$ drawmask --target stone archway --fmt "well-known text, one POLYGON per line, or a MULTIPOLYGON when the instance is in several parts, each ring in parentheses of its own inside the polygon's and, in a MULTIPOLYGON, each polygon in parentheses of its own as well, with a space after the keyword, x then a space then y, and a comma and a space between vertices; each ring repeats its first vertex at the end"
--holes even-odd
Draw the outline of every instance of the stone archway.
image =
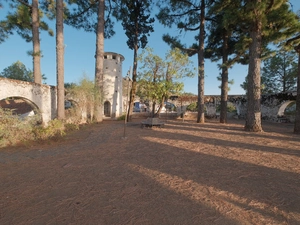
POLYGON ((292 100, 289 100, 289 101, 284 102, 280 107, 278 111, 277 116, 284 116, 285 108, 286 110, 287 106, 296 101, 292 100))
POLYGON ((0 89, 1 87, 0 95, 0 99, 6 99, 12 97, 16 97, 29 100, 29 102, 35 105, 37 109, 39 109, 41 117, 42 122, 45 126, 52 119, 56 118, 57 104, 56 99, 57 101, 56 92, 56 87, 28 82, 10 79, 4 78, 0 78, 0 89))
POLYGON ((107 117, 111 117, 111 103, 109 101, 105 101, 104 104, 104 116, 107 117))
POLYGON ((25 119, 34 116, 36 120, 37 123, 42 123, 42 119, 41 112, 37 105, 33 102, 30 100, 23 97, 15 96, 11 96, 9 97, 4 99, 0 99, 0 107, 4 109, 7 109, 11 111, 12 115, 18 116, 21 119, 25 119))

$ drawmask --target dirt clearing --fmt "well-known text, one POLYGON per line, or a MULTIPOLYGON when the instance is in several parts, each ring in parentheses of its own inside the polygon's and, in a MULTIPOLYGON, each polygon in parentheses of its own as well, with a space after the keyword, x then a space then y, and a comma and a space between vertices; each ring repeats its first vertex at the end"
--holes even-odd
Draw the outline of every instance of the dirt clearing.
POLYGON ((243 121, 236 120, 224 125, 212 120, 203 125, 191 121, 169 120, 163 128, 141 129, 139 120, 127 124, 126 133, 127 138, 124 140, 124 123, 120 121, 105 121, 100 124, 91 125, 60 140, 23 147, 11 147, 0 149, 0 225, 43 224, 76 224, 115 225, 130 224, 145 225, 180 224, 184 225, 201 224, 229 224, 300 224, 300 137, 292 133, 294 125, 269 123, 263 125, 264 133, 252 133, 243 131, 243 121))

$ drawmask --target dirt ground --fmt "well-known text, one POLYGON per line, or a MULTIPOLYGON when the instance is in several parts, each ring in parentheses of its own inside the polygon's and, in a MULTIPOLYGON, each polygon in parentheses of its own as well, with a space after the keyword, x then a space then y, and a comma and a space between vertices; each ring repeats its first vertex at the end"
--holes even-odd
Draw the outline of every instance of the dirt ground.
POLYGON ((132 224, 141 225, 167 225, 218 224, 222 225, 247 224, 300 224, 300 137, 293 134, 293 124, 263 123, 264 133, 252 133, 243 131, 244 122, 239 120, 231 121, 226 125, 219 124, 216 120, 211 120, 204 124, 198 124, 193 121, 168 120, 164 128, 142 129, 139 121, 130 122, 124 131, 124 121, 105 121, 100 124, 90 125, 59 140, 16 147, 0 148, 0 225, 20 225, 24 224, 45 225, 63 224, 114 225, 132 224))

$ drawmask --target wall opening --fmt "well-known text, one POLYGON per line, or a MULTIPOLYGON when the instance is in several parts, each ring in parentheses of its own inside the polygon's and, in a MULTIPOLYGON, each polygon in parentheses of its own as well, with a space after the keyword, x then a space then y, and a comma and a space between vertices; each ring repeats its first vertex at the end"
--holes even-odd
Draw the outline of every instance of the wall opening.
POLYGON ((42 117, 39 109, 34 103, 29 100, 25 98, 19 97, 8 97, 8 98, 0 100, 0 107, 6 110, 10 110, 14 116, 18 116, 20 120, 27 120, 34 117, 36 120, 38 125, 42 123, 42 117))
POLYGON ((278 111, 278 114, 276 115, 280 116, 284 116, 287 112, 292 111, 294 106, 295 106, 295 101, 287 101, 283 103, 280 107, 278 111))
POLYGON ((106 117, 110 117, 111 115, 111 103, 109 101, 105 101, 104 104, 104 116, 106 117))

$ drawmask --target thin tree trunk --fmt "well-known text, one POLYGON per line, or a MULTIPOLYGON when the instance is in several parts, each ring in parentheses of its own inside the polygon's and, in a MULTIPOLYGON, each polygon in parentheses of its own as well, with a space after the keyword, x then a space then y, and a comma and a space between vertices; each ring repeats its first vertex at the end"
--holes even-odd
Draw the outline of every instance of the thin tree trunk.
MULTIPOLYGON (((137 73, 137 60, 138 44, 137 46, 138 40, 136 40, 136 43, 134 49, 134 61, 133 66, 132 83, 132 87, 130 92, 130 96, 129 109, 127 116, 127 121, 128 123, 131 119, 132 114, 133 112, 134 104, 136 89, 137 83, 136 85, 137 73)), ((138 37, 138 35, 135 36, 138 37)))
POLYGON ((156 117, 155 116, 156 106, 156 101, 153 101, 152 106, 152 118, 156 117))
POLYGON ((204 112, 205 114, 204 95, 204 44, 205 26, 204 28, 205 22, 205 0, 201 0, 201 4, 200 21, 199 43, 198 60, 198 108, 197 123, 205 123, 205 117, 204 112))
POLYGON ((261 53, 262 35, 261 37, 262 23, 258 20, 250 32, 250 37, 252 41, 249 48, 249 56, 248 79, 247 102, 247 111, 245 127, 245 131, 262 132, 261 119, 261 87, 260 72, 261 58, 260 60, 261 53))
POLYGON ((32 27, 33 47, 33 68, 34 82, 40 84, 42 83, 41 74, 40 58, 41 58, 40 46, 39 31, 39 11, 38 0, 32 0, 32 9, 31 7, 32 13, 32 27))
POLYGON ((222 67, 222 71, 221 80, 222 78, 221 87, 221 100, 220 119, 220 123, 227 123, 227 109, 228 89, 228 64, 227 66, 228 60, 228 33, 225 29, 223 32, 223 50, 222 67))
POLYGON ((65 115, 64 100, 65 102, 64 93, 64 39, 63 28, 64 30, 63 23, 63 0, 57 0, 56 3, 56 53, 57 59, 56 57, 57 69, 57 118, 61 120, 65 119, 65 115))
POLYGON ((104 28, 105 24, 104 17, 105 4, 104 0, 99 0, 98 9, 97 31, 96 42, 96 53, 95 58, 96 56, 95 71, 95 106, 94 111, 95 121, 98 122, 102 122, 103 120, 103 115, 104 111, 103 106, 103 76, 104 76, 103 72, 104 50, 104 28))
POLYGON ((295 123, 294 126, 294 133, 299 134, 300 134, 300 45, 299 45, 294 49, 297 51, 298 55, 298 66, 297 83, 297 90, 296 107, 295 123))
MULTIPOLYGON (((161 100, 161 102, 159 106, 159 108, 155 116, 159 117, 159 113, 160 114, 162 109, 164 105, 164 103, 166 99, 166 98, 164 95, 161 100)), ((166 110, 167 113, 167 104, 165 108, 166 110)))

